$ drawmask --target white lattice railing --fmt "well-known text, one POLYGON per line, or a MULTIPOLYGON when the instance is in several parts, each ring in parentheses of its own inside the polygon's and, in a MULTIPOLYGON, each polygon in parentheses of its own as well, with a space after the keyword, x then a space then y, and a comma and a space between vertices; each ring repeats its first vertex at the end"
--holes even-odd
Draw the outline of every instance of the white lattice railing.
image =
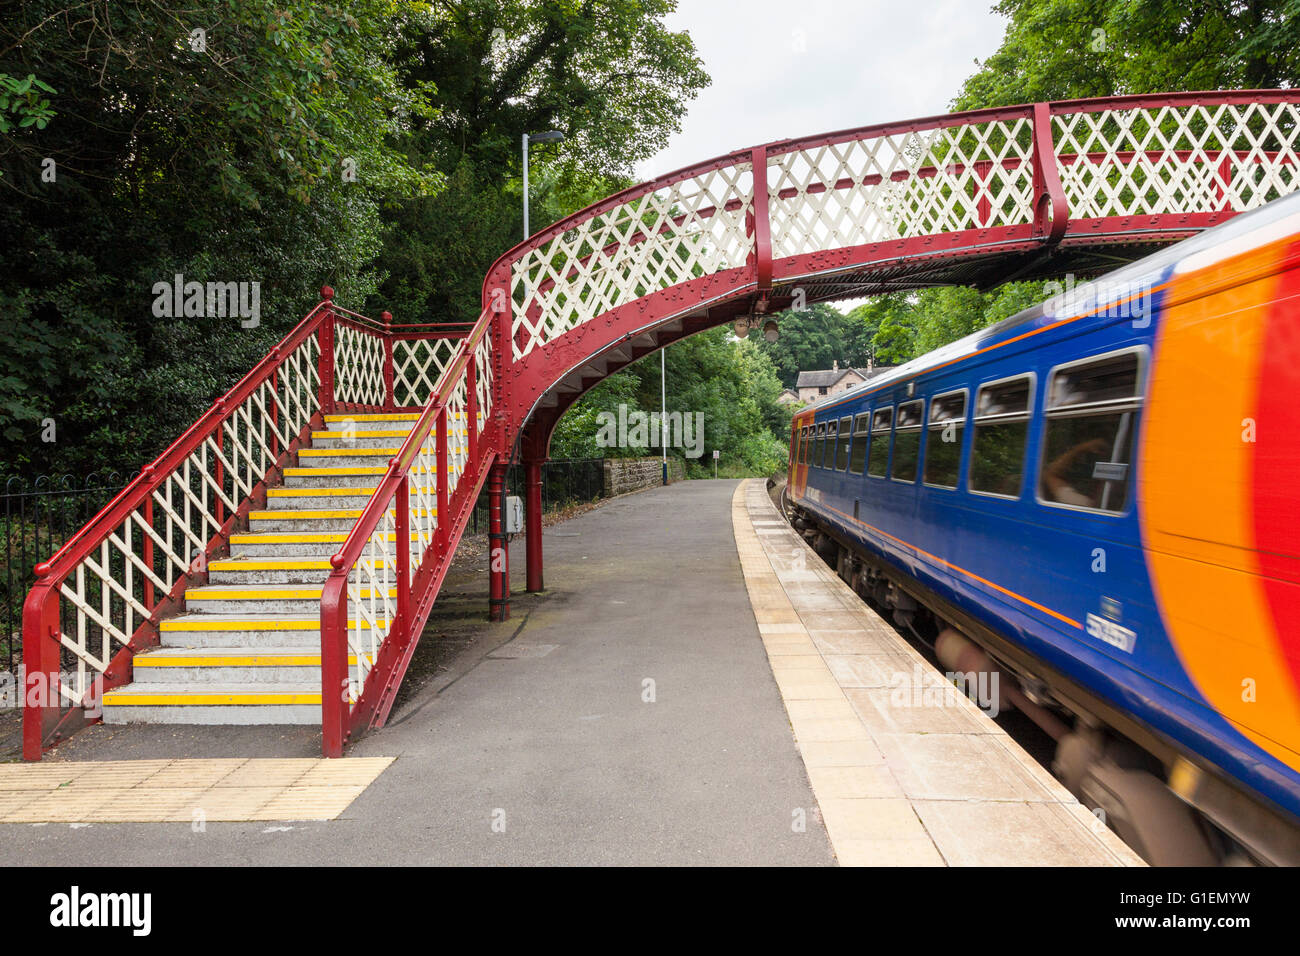
POLYGON ((42 745, 67 708, 94 708, 103 689, 124 680, 113 665, 130 645, 149 640, 159 616, 175 605, 192 576, 206 572, 206 560, 215 553, 238 518, 308 434, 320 407, 321 328, 330 311, 324 301, 275 349, 51 558, 37 567, 38 580, 24 607, 24 661, 28 686, 40 695, 28 710, 24 750, 30 760, 39 757, 42 745))
MULTIPOLYGON (((775 261, 908 239, 923 244, 945 234, 985 229, 987 242, 1035 236, 1060 240, 1066 227, 1059 214, 1072 221, 1156 216, 1189 217, 1245 211, 1297 188, 1300 92, 1266 92, 1185 94, 1064 102, 958 114, 784 142, 726 156, 626 191, 545 230, 509 255, 515 360, 621 305, 703 276, 752 265, 758 275, 775 261), (754 202, 754 165, 766 166, 766 203, 754 202)), ((1174 231, 1180 223, 1148 223, 1121 228, 1174 231)))
MULTIPOLYGON (((485 312, 466 338, 460 339, 429 389, 428 402, 350 534, 331 561, 334 568, 323 590, 321 612, 325 752, 336 756, 355 726, 385 713, 405 664, 402 655, 421 627, 493 452, 483 438, 492 408, 492 313, 485 312)), ((420 389, 419 377, 430 374, 426 367, 407 377, 408 387, 420 389)))

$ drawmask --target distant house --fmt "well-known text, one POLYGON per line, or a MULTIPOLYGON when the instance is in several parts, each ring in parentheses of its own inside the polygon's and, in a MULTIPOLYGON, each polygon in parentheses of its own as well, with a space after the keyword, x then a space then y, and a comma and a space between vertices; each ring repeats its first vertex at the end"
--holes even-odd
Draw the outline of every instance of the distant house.
POLYGON ((782 392, 776 401, 781 404, 802 404, 799 394, 794 389, 786 388, 782 392))
POLYGON ((857 386, 893 367, 868 365, 867 369, 859 369, 848 367, 840 368, 836 360, 832 369, 822 370, 800 371, 796 384, 798 401, 809 404, 829 395, 835 395, 857 386))

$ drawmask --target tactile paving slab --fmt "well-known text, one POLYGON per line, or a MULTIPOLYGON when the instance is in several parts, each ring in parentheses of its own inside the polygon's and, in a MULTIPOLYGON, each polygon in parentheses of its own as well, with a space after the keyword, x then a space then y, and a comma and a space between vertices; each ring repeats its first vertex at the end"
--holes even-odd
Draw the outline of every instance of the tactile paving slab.
POLYGON ((0 823, 51 823, 301 821, 335 819, 386 769, 394 757, 327 759, 321 758, 289 759, 256 758, 46 762, 38 764, 0 764, 0 823))

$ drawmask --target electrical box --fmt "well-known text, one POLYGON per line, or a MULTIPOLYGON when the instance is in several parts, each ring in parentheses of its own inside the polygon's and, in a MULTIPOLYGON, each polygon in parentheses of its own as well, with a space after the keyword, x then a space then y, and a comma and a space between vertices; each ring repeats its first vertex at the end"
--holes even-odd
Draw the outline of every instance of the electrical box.
POLYGON ((504 531, 508 534, 514 534, 523 532, 524 512, 522 499, 518 496, 507 496, 504 517, 504 531))

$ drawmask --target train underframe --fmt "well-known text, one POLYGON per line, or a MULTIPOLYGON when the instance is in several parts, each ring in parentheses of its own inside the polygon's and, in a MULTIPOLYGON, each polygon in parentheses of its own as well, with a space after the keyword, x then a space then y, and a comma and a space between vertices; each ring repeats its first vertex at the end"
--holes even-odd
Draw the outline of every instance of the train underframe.
POLYGON ((849 539, 808 510, 788 504, 786 517, 812 548, 858 594, 916 643, 988 712, 1019 711, 1054 741, 1053 772, 1068 790, 1150 864, 1163 866, 1300 865, 1300 821, 1240 787, 1206 762, 1180 748, 1133 717, 1048 666, 938 594, 849 539), (992 688, 993 700, 978 699, 992 688))

